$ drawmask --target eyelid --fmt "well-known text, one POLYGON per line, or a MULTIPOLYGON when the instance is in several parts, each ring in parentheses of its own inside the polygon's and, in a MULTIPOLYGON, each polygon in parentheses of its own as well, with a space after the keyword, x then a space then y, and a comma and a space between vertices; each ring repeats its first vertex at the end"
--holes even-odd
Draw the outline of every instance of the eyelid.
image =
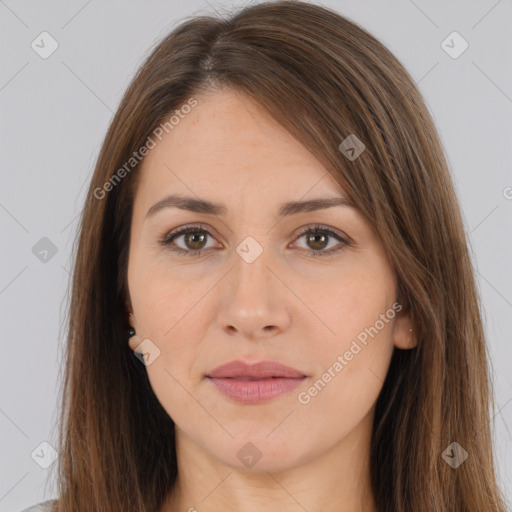
POLYGON ((329 249, 317 250, 302 248, 301 249, 307 256, 326 259, 337 256, 347 248, 355 245, 350 237, 336 229, 328 226, 317 224, 302 227, 292 243, 293 245, 307 233, 317 233, 326 234, 327 237, 336 240, 337 244, 329 249))
POLYGON ((354 240, 345 233, 335 228, 317 223, 312 224, 314 225, 308 225, 302 228, 300 228, 296 238, 300 237, 306 233, 313 231, 328 232, 333 234, 329 236, 333 236, 338 237, 344 242, 348 245, 354 245, 354 240))
MULTIPOLYGON (((217 240, 217 236, 214 236, 211 232, 217 233, 214 229, 209 226, 200 223, 196 224, 193 223, 178 227, 179 228, 174 229, 169 232, 165 232, 163 236, 159 239, 159 243, 165 246, 171 245, 171 242, 180 237, 190 232, 199 231, 204 231, 208 237, 217 240)), ((196 252, 196 253, 211 249, 212 248, 202 249, 198 251, 194 251, 190 250, 190 252, 196 252)), ((181 250, 185 252, 184 249, 179 248, 175 251, 178 252, 181 250)))

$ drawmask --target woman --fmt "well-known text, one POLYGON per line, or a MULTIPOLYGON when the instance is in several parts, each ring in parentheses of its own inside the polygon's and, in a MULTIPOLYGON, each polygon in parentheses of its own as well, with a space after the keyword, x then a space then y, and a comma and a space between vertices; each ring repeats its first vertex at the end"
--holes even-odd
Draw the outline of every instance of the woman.
POLYGON ((428 110, 407 71, 381 43, 354 23, 325 8, 298 1, 276 1, 247 7, 226 20, 200 16, 182 23, 155 48, 130 85, 108 131, 89 188, 76 249, 61 430, 59 470, 60 498, 41 507, 66 512, 272 510, 364 512, 505 512, 494 471, 488 409, 490 401, 484 334, 463 224, 443 150, 428 110))

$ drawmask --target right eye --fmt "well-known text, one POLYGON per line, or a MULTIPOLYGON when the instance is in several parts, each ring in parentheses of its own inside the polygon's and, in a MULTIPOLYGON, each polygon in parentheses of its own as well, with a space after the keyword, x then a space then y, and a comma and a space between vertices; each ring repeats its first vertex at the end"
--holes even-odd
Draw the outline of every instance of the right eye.
POLYGON ((160 242, 162 245, 169 246, 170 250, 182 256, 195 257, 200 256, 205 248, 205 243, 208 238, 212 236, 207 230, 199 226, 186 226, 186 227, 178 229, 166 235, 160 242), (183 236, 183 246, 178 245, 175 241, 183 236))

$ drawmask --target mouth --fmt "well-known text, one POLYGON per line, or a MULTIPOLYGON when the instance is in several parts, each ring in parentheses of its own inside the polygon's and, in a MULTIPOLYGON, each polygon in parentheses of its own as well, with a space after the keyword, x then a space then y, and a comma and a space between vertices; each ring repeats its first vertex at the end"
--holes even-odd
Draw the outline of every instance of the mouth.
POLYGON ((256 404, 269 401, 276 397, 291 391, 302 383, 308 377, 300 371, 273 361, 264 361, 250 366, 242 361, 234 361, 223 365, 206 375, 207 379, 212 383, 221 394, 238 403, 247 404, 256 404))

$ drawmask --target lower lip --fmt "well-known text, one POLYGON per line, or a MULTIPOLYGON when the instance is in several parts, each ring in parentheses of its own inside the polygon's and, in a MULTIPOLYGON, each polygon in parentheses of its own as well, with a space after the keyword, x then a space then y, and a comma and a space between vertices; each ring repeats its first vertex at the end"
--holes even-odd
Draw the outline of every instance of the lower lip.
POLYGON ((244 380, 233 378, 215 378, 207 377, 217 388, 224 395, 240 403, 249 404, 255 404, 267 401, 294 389, 304 381, 307 377, 295 378, 270 378, 259 380, 244 380))

